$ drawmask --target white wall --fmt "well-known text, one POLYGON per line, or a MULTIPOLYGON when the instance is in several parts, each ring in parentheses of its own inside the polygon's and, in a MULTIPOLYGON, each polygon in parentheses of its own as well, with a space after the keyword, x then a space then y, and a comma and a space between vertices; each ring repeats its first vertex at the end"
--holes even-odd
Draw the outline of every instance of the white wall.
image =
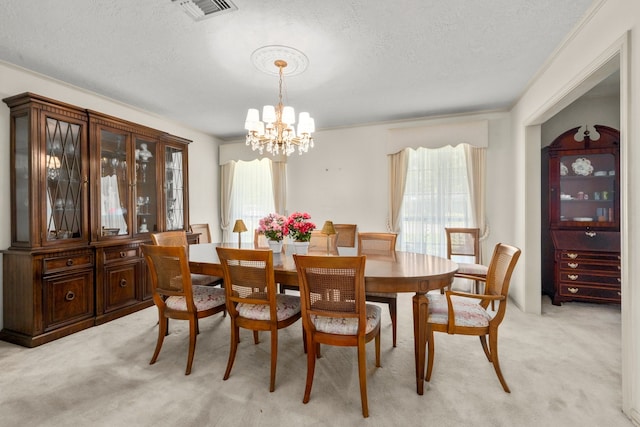
POLYGON ((632 278, 640 276, 640 264, 634 261, 640 258, 640 228, 632 226, 639 220, 640 195, 634 189, 640 182, 639 168, 629 167, 640 163, 638 126, 632 106, 640 104, 640 91, 637 78, 640 65, 640 2, 633 0, 607 0, 593 4, 592 14, 557 53, 532 83, 512 110, 513 137, 517 152, 513 160, 518 166, 515 178, 519 190, 515 194, 517 198, 517 244, 524 249, 522 258, 523 268, 514 277, 516 291, 525 296, 525 308, 529 301, 539 297, 540 237, 530 225, 540 223, 540 149, 541 145, 540 124, 556 113, 556 106, 564 103, 582 85, 588 83, 589 77, 618 54, 621 62, 621 111, 620 124, 622 153, 621 157, 622 247, 622 341, 623 345, 622 364, 623 398, 622 409, 640 425, 640 358, 639 349, 640 311, 631 309, 640 306, 640 293, 632 278))
MULTIPOLYGON (((218 159, 218 141, 212 137, 163 118, 87 92, 34 73, 0 62, 0 99, 26 92, 31 92, 70 104, 108 114, 192 140, 189 149, 190 218, 193 223, 207 222, 213 225, 219 224, 218 159)), ((0 103, 0 159, 0 249, 6 249, 11 245, 10 219, 9 114, 9 109, 4 103, 0 103)), ((220 239, 219 228, 212 227, 213 239, 220 239)), ((0 329, 3 323, 3 308, 0 291, 0 329)), ((4 282, 0 274, 0 290, 4 282)))
POLYGON ((326 220, 331 220, 335 223, 357 223, 360 231, 387 231, 388 209, 389 175, 386 151, 389 129, 403 127, 435 126, 443 124, 473 122, 479 120, 489 120, 489 146, 487 152, 487 219, 491 233, 483 245, 483 252, 491 254, 496 242, 513 242, 514 221, 511 213, 514 209, 512 194, 513 189, 509 171, 512 155, 509 118, 507 113, 484 113, 372 125, 341 129, 319 131, 314 136, 316 143, 312 151, 302 156, 292 155, 287 161, 288 185, 287 213, 297 210, 308 211, 319 226, 326 220))

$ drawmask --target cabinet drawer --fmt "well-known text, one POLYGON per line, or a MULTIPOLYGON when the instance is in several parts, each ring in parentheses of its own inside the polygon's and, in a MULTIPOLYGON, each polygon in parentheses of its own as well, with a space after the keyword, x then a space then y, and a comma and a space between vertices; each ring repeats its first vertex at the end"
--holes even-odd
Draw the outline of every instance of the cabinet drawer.
POLYGON ((560 295, 575 298, 606 300, 610 301, 619 302, 621 301, 621 294, 620 289, 610 288, 605 288, 594 286, 576 285, 566 284, 562 283, 559 290, 560 295))
POLYGON ((613 273, 619 273, 621 268, 619 262, 611 262, 595 260, 562 260, 560 263, 560 269, 562 270, 585 271, 589 270, 613 273))
POLYGON ((104 250, 104 258, 105 264, 114 262, 118 261, 131 260, 135 260, 139 259, 139 247, 117 247, 115 248, 108 248, 104 250))
POLYGON ((43 274, 50 274, 71 269, 85 268, 93 266, 93 255, 90 253, 86 253, 82 254, 74 254, 66 256, 59 256, 43 259, 43 274))
POLYGON ((619 275, 614 275, 598 274, 598 272, 590 271, 560 271, 560 282, 564 282, 570 286, 574 286, 577 284, 585 284, 600 285, 610 287, 615 287, 619 288, 621 284, 621 279, 619 275))
POLYGON ((619 253, 611 252, 612 253, 603 252, 599 253, 595 253, 575 251, 560 251, 558 256, 560 261, 584 261, 591 260, 606 261, 619 264, 621 259, 619 253))
POLYGON ((94 314, 93 279, 93 270, 81 271, 72 274, 67 274, 49 278, 43 281, 43 294, 44 314, 43 318, 45 331, 87 318, 91 318, 94 314))

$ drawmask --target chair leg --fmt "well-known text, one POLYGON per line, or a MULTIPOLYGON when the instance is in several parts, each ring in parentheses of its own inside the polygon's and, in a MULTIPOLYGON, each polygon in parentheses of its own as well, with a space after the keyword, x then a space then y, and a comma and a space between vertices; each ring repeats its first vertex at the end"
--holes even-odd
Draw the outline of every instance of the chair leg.
POLYGON ((254 344, 259 344, 259 332, 256 330, 254 330, 253 333, 254 340, 254 344))
POLYGON ((396 347, 397 333, 397 300, 398 299, 394 298, 389 302, 389 309, 392 325, 392 335, 393 345, 394 349, 396 347))
POLYGON ((358 367, 360 388, 361 400, 362 409, 363 417, 367 418, 369 416, 368 411, 367 389, 366 382, 366 360, 365 343, 363 338, 359 340, 357 353, 358 359, 358 367))
POLYGON ((376 363, 376 367, 381 367, 380 360, 380 338, 381 334, 380 331, 379 331, 375 338, 375 351, 376 363))
POLYGON ((271 331, 271 357, 270 380, 270 392, 273 392, 275 389, 276 371, 277 365, 278 340, 278 333, 277 329, 271 331))
POLYGON ((487 345, 486 336, 487 335, 480 335, 479 338, 485 354, 489 362, 492 362, 491 355, 490 351, 487 345))
POLYGON ((189 375, 191 372, 195 351, 196 343, 197 336, 199 332, 198 329, 198 320, 195 316, 189 320, 189 332, 190 336, 187 366, 186 370, 185 375, 189 375))
POLYGON ((235 321, 232 319, 230 350, 229 357, 226 369, 223 380, 228 380, 235 358, 238 344, 239 331, 239 327, 235 325, 235 321))
POLYGON ((158 331, 158 337, 155 350, 151 360, 149 364, 154 364, 158 358, 163 342, 164 338, 167 332, 168 320, 161 311, 159 311, 160 317, 158 324, 159 324, 158 331))
POLYGON ((496 329, 493 333, 489 332, 489 340, 491 355, 492 363, 499 380, 505 392, 510 393, 510 390, 503 376, 499 365, 498 354, 497 333, 496 329))
POLYGON ((433 367, 434 351, 434 334, 431 328, 427 327, 427 345, 428 349, 427 354, 427 369, 425 377, 425 381, 430 381, 431 376, 433 367))
POLYGON ((313 341, 312 334, 306 332, 307 346, 307 375, 304 395, 303 400, 305 404, 309 402, 313 381, 315 368, 316 358, 316 345, 313 341))

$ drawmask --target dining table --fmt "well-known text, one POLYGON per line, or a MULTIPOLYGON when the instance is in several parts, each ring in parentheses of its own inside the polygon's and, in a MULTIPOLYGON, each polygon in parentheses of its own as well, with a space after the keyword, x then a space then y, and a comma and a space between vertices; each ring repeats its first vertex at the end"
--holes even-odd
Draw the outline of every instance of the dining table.
MULTIPOLYGON (((365 267, 365 291, 375 292, 396 293, 402 292, 415 293, 412 299, 416 386, 418 395, 422 395, 424 391, 425 361, 426 354, 428 306, 427 292, 441 289, 450 285, 458 268, 457 263, 442 257, 412 252, 396 251, 391 255, 367 255, 365 267)), ((205 243, 189 245, 189 264, 192 273, 223 276, 222 268, 215 248, 219 246, 249 249, 254 249, 253 243, 248 244, 230 243, 205 243)), ((273 253, 275 282, 289 286, 299 286, 295 262, 289 248, 285 247, 281 253, 273 253)), ((312 255, 321 255, 322 253, 313 253, 312 255)))

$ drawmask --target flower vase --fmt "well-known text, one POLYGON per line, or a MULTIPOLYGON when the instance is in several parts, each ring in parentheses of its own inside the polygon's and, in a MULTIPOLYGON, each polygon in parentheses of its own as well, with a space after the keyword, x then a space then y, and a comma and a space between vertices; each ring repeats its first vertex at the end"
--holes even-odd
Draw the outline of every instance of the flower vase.
POLYGON ((273 240, 268 240, 268 244, 270 249, 275 253, 281 253, 283 245, 283 241, 273 240))
POLYGON ((298 241, 294 241, 293 243, 294 249, 294 253, 297 254, 304 255, 308 254, 309 245, 308 241, 304 242, 298 241))

